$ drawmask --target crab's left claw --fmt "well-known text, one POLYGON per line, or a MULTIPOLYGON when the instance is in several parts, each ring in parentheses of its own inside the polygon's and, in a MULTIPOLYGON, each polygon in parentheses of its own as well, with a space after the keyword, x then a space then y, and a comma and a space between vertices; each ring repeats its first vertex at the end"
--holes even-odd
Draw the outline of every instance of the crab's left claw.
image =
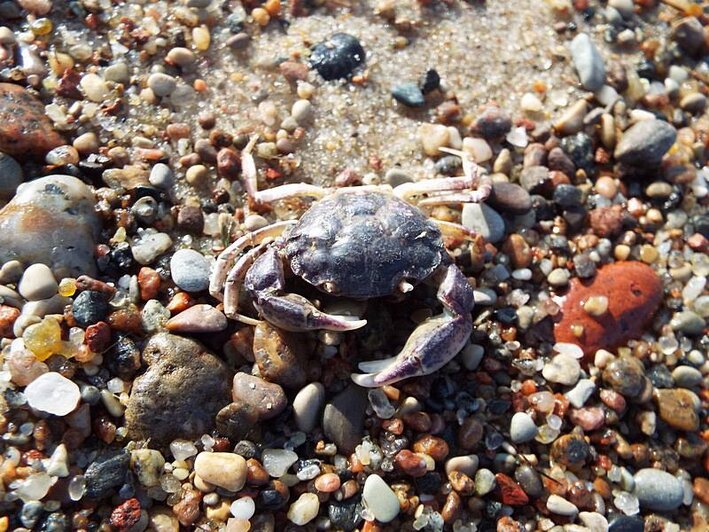
POLYGON ((465 345, 472 331, 472 323, 473 291, 470 285, 457 267, 451 264, 447 270, 438 292, 438 299, 444 304, 444 313, 428 319, 419 325, 412 333, 401 352, 396 356, 389 359, 362 363, 358 368, 371 373, 359 374, 352 374, 352 378, 355 383, 365 387, 376 387, 391 384, 412 377, 427 375, 439 369, 455 357, 465 345))

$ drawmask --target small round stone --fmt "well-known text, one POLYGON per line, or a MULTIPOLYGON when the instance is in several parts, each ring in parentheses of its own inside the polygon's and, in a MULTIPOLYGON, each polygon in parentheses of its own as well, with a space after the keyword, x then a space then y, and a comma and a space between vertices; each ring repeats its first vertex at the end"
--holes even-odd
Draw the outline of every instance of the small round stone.
POLYGON ((287 513, 288 520, 299 526, 305 525, 314 519, 318 514, 320 506, 319 500, 317 495, 313 493, 303 493, 290 507, 287 513))
POLYGON ((231 504, 230 509, 231 514, 236 518, 239 519, 249 520, 255 513, 255 503, 253 498, 248 496, 237 499, 231 504))
POLYGON ((703 380, 703 374, 697 369, 690 366, 677 366, 672 372, 672 377, 676 385, 683 388, 691 388, 700 386, 703 380))
POLYGON ((74 300, 72 307, 72 313, 75 320, 80 326, 84 326, 92 325, 104 319, 109 308, 105 293, 97 291, 87 290, 80 293, 74 300))
POLYGON ((24 394, 30 407, 51 414, 59 416, 65 416, 74 410, 80 401, 81 395, 79 387, 73 382, 60 374, 56 372, 48 372, 38 377, 25 388, 24 394))
POLYGON ((150 75, 147 81, 147 85, 153 92, 156 96, 161 97, 169 96, 177 88, 177 83, 175 78, 167 74, 157 72, 150 75))
POLYGON ((197 455, 194 464, 195 473, 202 479, 207 482, 233 492, 239 491, 244 485, 246 481, 247 471, 246 461, 239 455, 234 453, 220 452, 209 452, 203 451, 197 455))
POLYGON ((315 45, 310 56, 310 66, 316 70, 326 80, 349 78, 357 67, 364 63, 366 56, 364 49, 357 38, 347 33, 336 33, 328 39, 315 45))
POLYGON ((425 106, 425 99, 421 90, 417 84, 412 82, 405 82, 394 86, 391 91, 392 97, 398 102, 408 107, 416 108, 425 106))
POLYGON ((364 485, 362 493, 362 499, 365 506, 380 523, 387 523, 395 519, 399 513, 400 507, 398 498, 386 482, 378 474, 370 474, 367 478, 364 485))
POLYGON ((652 510, 661 511, 668 511, 676 509, 682 504, 684 496, 684 490, 682 482, 676 477, 664 471, 651 468, 646 468, 638 470, 633 477, 635 483, 633 493, 637 497, 641 507, 652 510))
POLYGON ((209 264, 204 256, 196 250, 186 249, 182 249, 175 252, 170 261, 171 274, 173 282, 180 288, 187 292, 199 292, 207 289, 209 285, 209 264))
POLYGON ((546 363, 542 371, 542 374, 546 380, 570 386, 575 384, 578 380, 580 374, 581 368, 578 360, 568 355, 563 354, 559 354, 546 363))
POLYGON ((151 170, 149 177, 149 182, 154 186, 161 189, 167 189, 171 187, 173 183, 173 173, 169 166, 163 163, 157 163, 151 170))
POLYGON ((49 298, 56 294, 58 289, 58 285, 50 268, 43 264, 31 264, 24 272, 18 286, 19 293, 26 299, 30 301, 35 301, 49 298))
POLYGON ((533 440, 536 436, 539 430, 530 415, 525 412, 516 412, 512 418, 509 431, 511 440, 516 443, 521 443, 533 440))
POLYGON ((476 203, 464 203, 462 213, 462 225, 471 230, 479 234, 492 243, 500 242, 505 236, 505 223, 501 216, 493 209, 484 204, 476 203))
POLYGON ((298 429, 307 433, 311 432, 317 426, 321 411, 323 407, 325 399, 325 388, 320 382, 314 382, 306 385, 299 391, 293 401, 293 414, 294 420, 298 429))
POLYGON ((547 280, 551 286, 558 288, 565 287, 568 283, 570 278, 570 274, 568 270, 564 268, 556 268, 551 271, 547 277, 547 280))

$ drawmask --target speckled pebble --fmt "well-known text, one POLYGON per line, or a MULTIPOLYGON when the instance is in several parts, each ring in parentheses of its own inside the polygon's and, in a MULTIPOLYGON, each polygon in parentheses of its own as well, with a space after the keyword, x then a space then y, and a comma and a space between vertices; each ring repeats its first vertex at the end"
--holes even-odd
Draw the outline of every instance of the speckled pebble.
POLYGON ((209 264, 204 256, 196 250, 188 249, 180 249, 174 253, 170 261, 170 268, 172 279, 178 287, 187 292, 199 292, 207 289, 209 285, 209 264))

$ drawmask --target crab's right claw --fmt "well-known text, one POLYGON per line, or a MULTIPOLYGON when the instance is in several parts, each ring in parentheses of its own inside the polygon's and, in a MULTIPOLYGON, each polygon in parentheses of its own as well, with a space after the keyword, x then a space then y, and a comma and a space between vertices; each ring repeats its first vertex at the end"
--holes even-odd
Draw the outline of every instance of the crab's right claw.
POLYGON ((307 299, 297 294, 288 293, 280 295, 262 295, 258 303, 254 303, 260 314, 269 322, 285 330, 296 332, 315 330, 346 331, 354 330, 366 326, 367 320, 352 316, 329 314, 319 310, 307 299))

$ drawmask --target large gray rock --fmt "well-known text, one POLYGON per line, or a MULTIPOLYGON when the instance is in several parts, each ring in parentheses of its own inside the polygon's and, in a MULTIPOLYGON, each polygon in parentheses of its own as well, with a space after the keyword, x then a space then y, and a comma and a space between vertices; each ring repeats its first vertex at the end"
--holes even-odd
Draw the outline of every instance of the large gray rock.
POLYGON ((77 277, 82 274, 96 275, 94 255, 95 240, 100 232, 100 221, 94 209, 96 200, 92 189, 77 178, 65 175, 50 175, 20 185, 14 198, 0 211, 0 264, 15 259, 25 264, 42 263, 50 267, 57 278, 68 277, 77 277))
POLYGON ((629 166, 644 167, 650 167, 658 165, 665 154, 675 142, 677 134, 676 129, 670 124, 662 120, 652 119, 638 122, 626 130, 623 134, 620 141, 616 147, 614 155, 618 161, 629 166))
POLYGON ((149 366, 147 371, 134 382, 125 415, 129 438, 133 440, 149 439, 155 446, 164 446, 176 438, 191 439, 211 431, 215 425, 215 417, 221 408, 230 403, 232 376, 225 364, 197 341, 165 333, 161 333, 151 337, 143 351, 143 358, 149 366))

